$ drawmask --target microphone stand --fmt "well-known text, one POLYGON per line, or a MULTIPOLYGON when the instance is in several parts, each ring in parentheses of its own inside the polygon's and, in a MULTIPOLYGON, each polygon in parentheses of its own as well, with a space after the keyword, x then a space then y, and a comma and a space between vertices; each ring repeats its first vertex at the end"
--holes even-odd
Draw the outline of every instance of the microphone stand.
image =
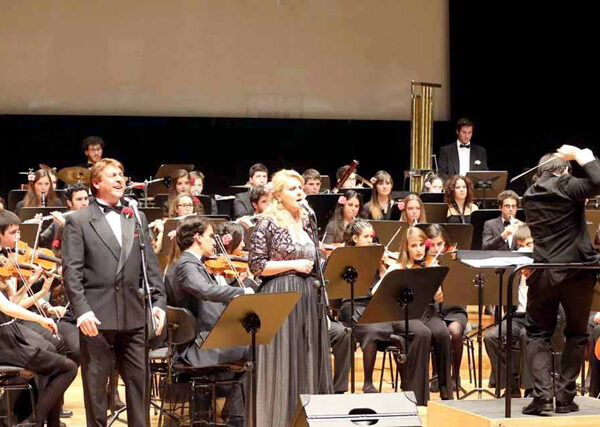
POLYGON ((323 341, 322 330, 323 322, 327 320, 322 317, 327 311, 329 304, 327 293, 325 287, 326 284, 322 267, 320 261, 319 250, 318 227, 316 215, 314 211, 307 203, 304 207, 307 211, 309 215, 309 222, 312 233, 312 238, 315 248, 315 257, 314 261, 317 274, 317 280, 315 284, 317 288, 318 325, 318 363, 319 383, 318 391, 321 391, 321 381, 324 367, 322 361, 322 339, 323 341))
MULTIPOLYGON (((150 427, 150 406, 149 369, 149 335, 148 314, 152 323, 153 332, 156 328, 152 311, 153 309, 147 271, 146 244, 146 238, 142 220, 137 207, 137 201, 130 199, 126 199, 130 208, 133 210, 136 222, 139 226, 138 235, 141 257, 143 280, 142 286, 140 293, 144 301, 144 312, 146 316, 144 328, 144 356, 145 360, 144 391, 144 403, 145 425, 150 427)), ((116 413, 107 424, 108 427, 112 425, 117 418, 119 413, 116 413)))

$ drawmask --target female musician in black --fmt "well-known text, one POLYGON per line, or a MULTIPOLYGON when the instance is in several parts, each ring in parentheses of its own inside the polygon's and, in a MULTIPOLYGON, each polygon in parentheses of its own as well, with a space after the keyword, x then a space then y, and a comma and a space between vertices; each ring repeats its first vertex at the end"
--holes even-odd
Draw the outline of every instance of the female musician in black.
POLYGON ((473 203, 474 197, 474 190, 472 182, 469 178, 459 175, 453 175, 448 181, 446 185, 446 190, 444 196, 445 202, 448 208, 446 223, 470 223, 471 214, 479 208, 473 203))
POLYGON ((393 181, 391 175, 387 172, 383 170, 379 170, 372 179, 373 185, 371 198, 369 202, 365 203, 361 212, 361 216, 367 219, 376 220, 389 220, 392 215, 392 208, 394 205, 394 201, 392 200, 391 193, 393 186, 393 181))
POLYGON ((50 207, 59 206, 63 206, 63 202, 55 193, 51 178, 51 171, 47 169, 40 169, 35 172, 33 181, 29 182, 29 188, 23 200, 18 202, 15 208, 17 215, 22 207, 37 207, 46 206, 50 207))
POLYGON ((331 219, 327 225, 324 236, 323 242, 327 244, 336 243, 342 243, 344 240, 344 231, 347 225, 353 221, 358 215, 360 211, 361 201, 360 195, 355 190, 346 190, 343 195, 339 197, 338 202, 331 219))

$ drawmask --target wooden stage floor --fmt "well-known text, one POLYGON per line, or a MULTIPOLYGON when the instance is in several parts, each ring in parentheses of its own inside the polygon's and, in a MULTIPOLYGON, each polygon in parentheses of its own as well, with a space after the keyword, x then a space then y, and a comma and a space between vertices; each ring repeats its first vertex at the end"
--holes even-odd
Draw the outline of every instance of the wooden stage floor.
MULTIPOLYGON (((85 413, 83 401, 83 391, 80 374, 65 393, 65 407, 74 411, 74 417, 67 419, 62 419, 66 424, 74 427, 85 426, 85 413)), ((468 365, 466 351, 463 351, 463 361, 461 367, 461 375, 462 387, 468 391, 476 385, 469 383, 468 365)), ((362 389, 363 381, 362 356, 359 348, 356 353, 356 390, 360 393, 362 389)), ((490 362, 483 348, 483 386, 485 387, 488 383, 490 371, 490 362)), ((386 363, 386 372, 384 378, 383 392, 393 392, 388 368, 386 363)), ((377 386, 378 384, 382 353, 379 353, 376 364, 376 368, 373 376, 377 386)), ((427 426, 427 407, 418 407, 419 415, 422 421, 422 426, 427 426)), ((158 417, 151 409, 151 416, 152 426, 158 425, 158 417)), ((485 316, 484 321, 484 327, 492 322, 492 316, 485 316)), ((432 393, 430 398, 434 401, 440 401, 439 393, 432 393)), ((469 324, 476 323, 476 317, 470 313, 469 318, 469 324)), ((125 400, 124 389, 122 384, 119 389, 122 400, 125 400)), ((522 403, 515 401, 513 406, 520 409, 522 403)), ((113 426, 126 425, 124 422, 117 421, 113 426)), ((476 399, 475 394, 469 399, 476 399)), ((476 354, 477 361, 477 346, 475 346, 476 354)), ((125 415, 121 419, 126 420, 125 415)), ((600 427, 600 420, 598 424, 600 427)))

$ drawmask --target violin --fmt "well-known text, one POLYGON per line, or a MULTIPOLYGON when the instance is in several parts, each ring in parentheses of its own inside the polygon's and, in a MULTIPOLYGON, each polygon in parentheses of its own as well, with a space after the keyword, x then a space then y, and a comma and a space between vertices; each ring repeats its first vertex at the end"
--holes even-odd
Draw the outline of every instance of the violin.
POLYGON ((21 278, 19 277, 27 278, 31 277, 35 273, 36 266, 28 263, 22 263, 18 262, 14 263, 4 256, 0 256, 0 278, 5 279, 13 277, 21 278))
POLYGON ((34 253, 33 248, 29 247, 27 243, 23 241, 19 241, 18 249, 18 254, 23 256, 25 260, 28 260, 32 263, 40 266, 45 270, 53 270, 56 266, 61 264, 62 260, 56 257, 52 251, 52 250, 45 248, 37 248, 34 253))
POLYGON ((229 257, 230 264, 224 254, 219 256, 212 257, 205 259, 204 263, 209 272, 214 275, 221 275, 227 278, 234 278, 240 274, 246 272, 248 269, 248 257, 230 256, 229 257))

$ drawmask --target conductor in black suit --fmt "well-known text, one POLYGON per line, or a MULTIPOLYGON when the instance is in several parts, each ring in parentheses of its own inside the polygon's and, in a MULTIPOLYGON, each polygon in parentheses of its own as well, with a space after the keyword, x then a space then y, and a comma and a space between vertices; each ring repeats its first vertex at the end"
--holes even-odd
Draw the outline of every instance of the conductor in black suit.
MULTIPOLYGON (((248 347, 240 346, 229 349, 220 349, 204 350, 199 347, 215 324, 229 301, 236 296, 255 292, 251 289, 219 284, 213 276, 207 271, 202 258, 214 255, 215 246, 213 229, 208 221, 199 217, 188 217, 181 222, 177 230, 177 243, 182 253, 177 263, 175 271, 176 279, 173 285, 173 298, 176 306, 187 308, 196 319, 198 330, 198 338, 186 347, 178 349, 177 358, 183 359, 183 362, 191 366, 200 367, 226 363, 241 362, 248 360, 248 347)), ((228 395, 227 403, 223 410, 227 425, 243 426, 243 409, 241 388, 237 386, 227 386, 225 391, 228 395)))
POLYGON ((518 207, 518 196, 513 190, 505 190, 498 195, 497 200, 501 215, 497 218, 486 221, 484 224, 482 236, 482 250, 517 250, 518 246, 516 242, 513 238, 514 234, 521 223, 515 217, 518 207))
POLYGON ((237 219, 243 216, 249 216, 254 215, 254 208, 250 199, 250 193, 251 189, 259 185, 265 186, 268 181, 268 170, 266 166, 261 163, 255 163, 249 170, 249 179, 248 183, 251 188, 245 192, 236 194, 233 204, 233 218, 237 219))
POLYGON ((439 172, 446 180, 455 175, 459 175, 466 176, 468 171, 488 171, 486 148, 471 143, 471 139, 473 132, 473 122, 465 118, 461 118, 457 123, 456 131, 457 135, 457 142, 440 147, 439 172))
POLYGON ((145 426, 149 420, 149 402, 144 400, 147 372, 145 353, 144 329, 147 317, 144 312, 144 300, 141 292, 142 276, 142 263, 140 247, 140 236, 145 236, 149 286, 154 289, 152 316, 156 325, 155 334, 160 335, 165 317, 165 299, 160 269, 150 243, 146 220, 142 212, 143 234, 130 208, 122 208, 120 201, 125 189, 124 169, 121 163, 113 159, 103 159, 94 164, 91 171, 91 187, 96 199, 93 203, 67 217, 62 241, 63 277, 80 334, 83 384, 87 426, 106 426, 108 404, 106 387, 112 367, 114 353, 118 369, 125 383, 128 421, 129 426, 145 426))
MULTIPOLYGON (((528 280, 526 327, 528 340, 527 359, 534 382, 533 401, 521 411, 526 414, 537 414, 550 411, 565 413, 577 411, 579 406, 573 401, 576 391, 575 381, 579 374, 588 337, 587 327, 596 275, 595 270, 534 270, 528 280), (566 318, 565 343, 560 364, 560 376, 556 383, 555 408, 552 399, 552 394, 550 339, 555 328, 559 303, 563 306, 566 318)), ((600 194, 600 163, 589 149, 580 149, 574 146, 564 145, 557 150, 558 158, 538 168, 539 179, 524 193, 522 203, 534 241, 534 262, 539 263, 596 263, 599 258, 591 243, 586 226, 585 213, 585 199, 600 194), (576 160, 588 177, 578 178, 569 175, 569 160, 576 160)), ((556 155, 548 154, 540 158, 540 164, 556 155)))

